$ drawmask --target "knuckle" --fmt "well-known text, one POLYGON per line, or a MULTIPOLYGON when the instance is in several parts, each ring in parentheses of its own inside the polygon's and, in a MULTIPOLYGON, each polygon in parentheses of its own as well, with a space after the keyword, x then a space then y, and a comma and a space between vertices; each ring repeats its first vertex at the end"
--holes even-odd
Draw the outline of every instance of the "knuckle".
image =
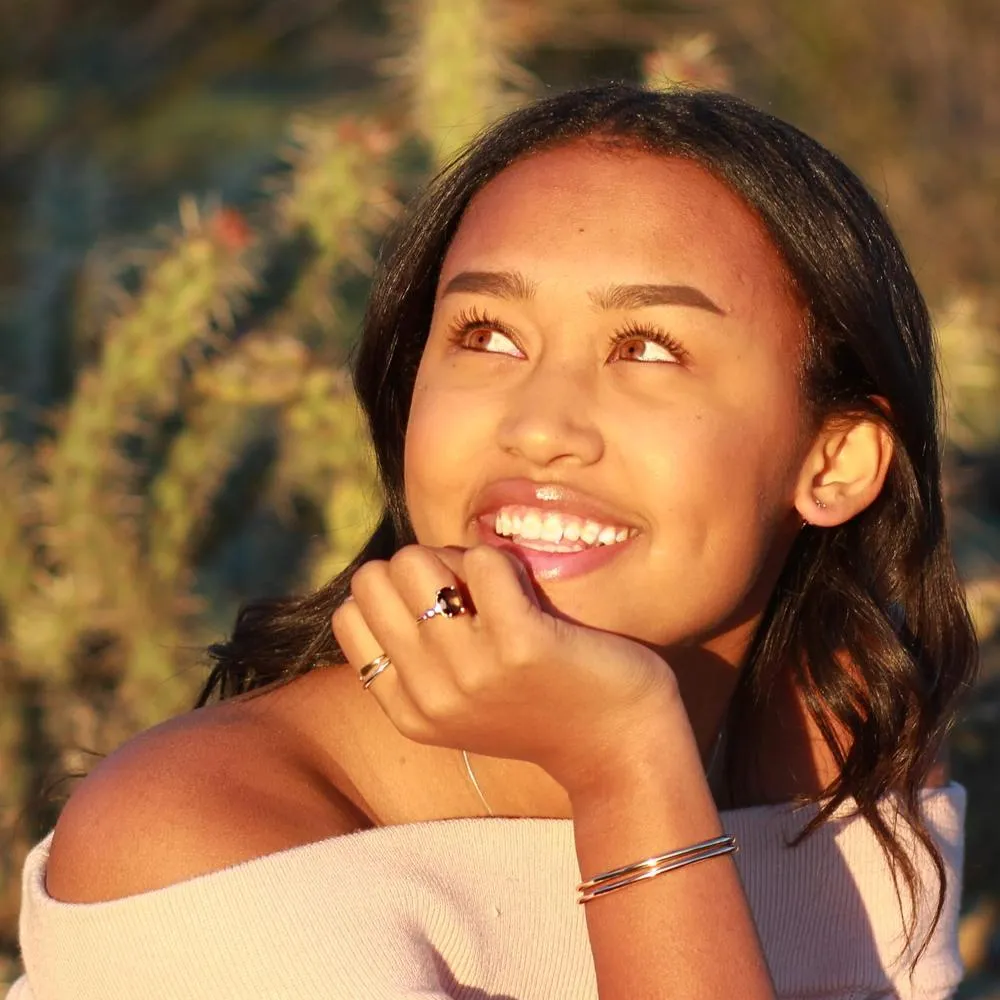
POLYGON ((538 661, 539 653, 535 639, 527 630, 505 630, 496 637, 502 658, 507 668, 524 669, 531 666, 538 661))
POLYGON ((502 549, 486 544, 480 544, 467 551, 466 560, 478 574, 490 578, 503 573, 509 569, 514 569, 517 573, 522 567, 516 557, 502 549))
MULTIPOLYGON (((352 596, 356 597, 371 593, 373 589, 385 576, 385 563, 379 560, 374 560, 365 563, 354 572, 351 578, 350 584, 352 596)), ((341 605, 342 610, 346 605, 341 605)))
POLYGON ((331 617, 336 616, 343 616, 348 615, 357 610, 355 606, 355 602, 351 594, 348 592, 343 594, 339 601, 335 605, 331 613, 331 617))
POLYGON ((497 553, 490 545, 482 544, 467 550, 464 554, 464 564, 468 571, 475 574, 488 573, 496 564, 495 560, 497 553))
POLYGON ((483 694, 489 686, 489 678, 485 670, 469 662, 455 677, 455 687, 458 693, 466 699, 473 699, 483 694))
POLYGON ((399 549, 391 558, 389 562, 390 571, 394 574, 401 572, 406 573, 425 565, 427 561, 427 554, 422 546, 415 544, 408 544, 399 549))
POLYGON ((459 713, 460 704, 459 691, 441 685, 437 685, 422 691, 419 706, 421 712, 426 719, 437 722, 442 722, 452 719, 459 713))
POLYGON ((434 731, 429 719, 416 709, 404 708, 397 713, 393 723, 401 734, 417 743, 427 744, 433 741, 434 731))
POLYGON ((352 599, 344 602, 333 611, 330 618, 331 629, 335 637, 340 641, 357 629, 358 625, 364 621, 361 611, 356 602, 352 599))
POLYGON ((347 606, 352 602, 348 602, 348 605, 342 604, 337 607, 331 615, 331 628, 335 634, 339 631, 343 631, 349 619, 348 615, 347 606))
POLYGON ((508 558, 503 552, 485 544, 466 551, 463 567, 466 577, 470 584, 478 590, 489 591, 495 582, 499 579, 505 568, 504 564, 508 558))

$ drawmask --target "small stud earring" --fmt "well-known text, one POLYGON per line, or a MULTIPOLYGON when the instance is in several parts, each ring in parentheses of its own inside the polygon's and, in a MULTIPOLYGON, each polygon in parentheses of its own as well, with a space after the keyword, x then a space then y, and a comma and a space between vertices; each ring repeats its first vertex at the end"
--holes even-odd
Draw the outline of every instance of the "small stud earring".
POLYGON ((827 505, 823 502, 817 498, 814 498, 814 501, 818 507, 822 509, 826 509, 827 505))

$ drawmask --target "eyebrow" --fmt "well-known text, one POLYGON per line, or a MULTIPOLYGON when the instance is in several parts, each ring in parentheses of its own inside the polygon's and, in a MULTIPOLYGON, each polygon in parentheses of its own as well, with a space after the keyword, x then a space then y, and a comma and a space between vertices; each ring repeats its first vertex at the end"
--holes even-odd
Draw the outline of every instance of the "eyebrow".
POLYGON ((485 294, 494 297, 526 301, 534 298, 537 287, 518 271, 493 272, 489 271, 466 271, 458 274, 450 280, 443 291, 442 296, 457 293, 485 294))
MULTIPOLYGON (((604 311, 666 305, 674 305, 700 308, 718 315, 724 315, 724 311, 704 293, 693 286, 681 284, 612 284, 602 289, 589 291, 588 296, 596 308, 604 311)), ((534 298, 537 286, 518 271, 464 271, 454 276, 443 289, 442 296, 458 293, 483 294, 499 298, 527 301, 534 298)))
POLYGON ((604 310, 641 308, 651 306, 674 305, 698 308, 723 316, 725 312, 704 293, 693 286, 680 284, 639 284, 629 285, 613 284, 602 290, 589 292, 589 297, 597 308, 604 310))

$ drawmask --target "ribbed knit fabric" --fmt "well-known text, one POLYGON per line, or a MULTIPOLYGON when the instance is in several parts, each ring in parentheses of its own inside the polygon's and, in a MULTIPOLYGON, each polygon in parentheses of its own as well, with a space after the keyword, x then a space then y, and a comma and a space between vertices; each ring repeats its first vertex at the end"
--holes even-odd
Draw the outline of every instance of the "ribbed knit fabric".
MULTIPOLYGON (((44 878, 51 833, 33 849, 24 867, 20 936, 26 974, 14 984, 7 1000, 341 1000, 416 1000, 597 1000, 596 982, 582 906, 574 901, 579 874, 570 820, 498 819, 448 820, 373 829, 285 850, 151 892, 103 903, 66 904, 46 895, 44 878)), ((961 979, 957 932, 965 805, 965 790, 955 784, 924 793, 924 811, 948 865, 948 894, 942 918, 910 982, 900 912, 887 863, 866 822, 842 812, 796 849, 785 845, 816 809, 773 806, 724 812, 723 823, 740 843, 739 866, 780 997, 843 1000, 879 995, 924 1000, 949 997, 961 979)), ((929 892, 920 909, 919 943, 933 911, 936 886, 929 863, 918 862, 929 892)))

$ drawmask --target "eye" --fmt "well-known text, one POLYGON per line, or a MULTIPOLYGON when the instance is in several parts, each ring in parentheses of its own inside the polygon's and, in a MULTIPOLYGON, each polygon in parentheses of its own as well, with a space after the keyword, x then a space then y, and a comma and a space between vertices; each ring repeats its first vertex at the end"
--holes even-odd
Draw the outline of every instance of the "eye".
POLYGON ((520 353, 507 336, 500 331, 483 328, 476 328, 464 335, 463 342, 467 349, 488 353, 504 353, 520 357, 520 353))
POLYGON ((646 363, 684 364, 688 359, 687 352, 676 340, 659 328, 630 323, 612 336, 609 346, 616 360, 635 361, 646 363))
POLYGON ((454 321, 449 332, 451 342, 464 349, 480 353, 505 354, 515 357, 521 357, 522 353, 516 344, 513 332, 506 324, 477 310, 464 310, 454 321))

